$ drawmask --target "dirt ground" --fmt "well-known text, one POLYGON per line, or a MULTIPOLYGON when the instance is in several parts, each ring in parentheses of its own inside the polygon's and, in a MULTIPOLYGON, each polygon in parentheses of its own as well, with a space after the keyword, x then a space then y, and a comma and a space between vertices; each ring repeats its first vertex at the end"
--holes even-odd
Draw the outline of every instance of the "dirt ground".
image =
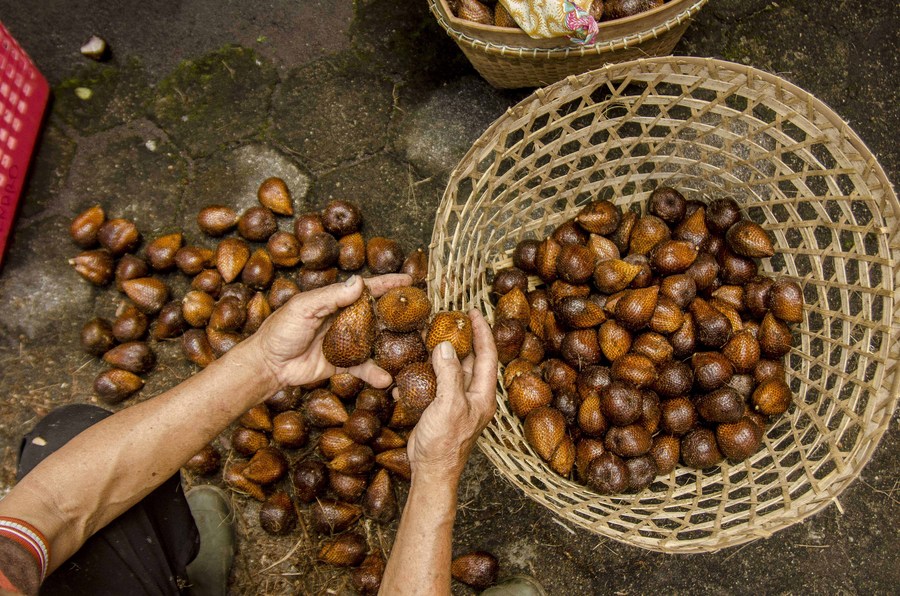
MULTIPOLYGON (((79 350, 79 329, 92 316, 112 317, 120 298, 114 290, 91 288, 66 263, 78 251, 66 234, 72 216, 100 201, 109 213, 134 220, 147 239, 180 229, 194 242, 205 242, 194 221, 200 206, 224 202, 240 211, 254 204, 256 187, 266 176, 281 176, 292 189, 297 211, 318 209, 334 198, 347 198, 363 205, 367 234, 395 237, 407 252, 430 244, 434 218, 450 171, 484 129, 531 90, 495 90, 485 83, 428 12, 427 2, 284 0, 254 3, 189 0, 163 2, 54 0, 29 3, 0 0, 0 18, 47 76, 54 95, 0 280, 0 486, 4 494, 14 482, 16 455, 22 433, 55 406, 95 401, 91 386, 103 364, 79 350), (78 48, 92 34, 102 35, 112 46, 113 60, 98 65, 80 55, 78 48), (91 101, 78 99, 76 88, 92 89, 91 101)), ((509 484, 481 453, 474 454, 462 479, 453 553, 488 549, 501 559, 501 577, 522 572, 536 576, 552 594, 635 594, 657 592, 692 594, 887 594, 900 585, 900 533, 897 528, 900 444, 896 415, 868 466, 833 506, 767 539, 709 554, 664 555, 607 539, 566 523, 509 484)), ((676 48, 675 54, 718 57, 779 74, 824 100, 862 137, 894 183, 898 180, 900 153, 895 138, 900 109, 894 73, 900 72, 899 15, 894 2, 850 0, 827 4, 805 0, 715 0, 702 10, 676 48)), ((271 537, 258 528, 258 504, 235 497, 240 551, 231 577, 233 594, 350 594, 346 572, 311 563, 319 542, 304 522, 292 536, 271 537)), ((155 344, 159 363, 139 396, 120 408, 164 391, 196 370, 181 357, 177 341, 155 344)), ((364 523, 369 545, 389 550, 396 527, 364 523)), ((171 275, 174 292, 185 290, 185 279, 171 275)), ((186 475, 186 484, 222 481, 186 475)), ((454 593, 473 593, 455 582, 454 593)), ((228 431, 216 441, 227 448, 228 431)))

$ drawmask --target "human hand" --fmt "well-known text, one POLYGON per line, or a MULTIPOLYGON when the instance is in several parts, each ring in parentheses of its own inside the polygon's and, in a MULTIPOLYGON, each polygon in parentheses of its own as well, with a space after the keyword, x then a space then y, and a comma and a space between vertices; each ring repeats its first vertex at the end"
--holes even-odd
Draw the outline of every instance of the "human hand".
MULTIPOLYGON (((347 372, 378 388, 388 387, 392 380, 389 374, 369 360, 359 365, 345 369, 337 368, 326 360, 321 349, 322 341, 333 314, 357 300, 362 292, 365 282, 358 276, 354 276, 344 282, 297 294, 267 319, 257 332, 251 338, 266 369, 274 377, 276 388, 308 384, 325 379, 337 373, 347 372)), ((391 274, 366 279, 365 283, 375 298, 392 288, 411 284, 411 278, 404 274, 391 274)))
POLYGON ((432 356, 432 363, 437 379, 437 394, 435 399, 424 411, 408 441, 408 453, 414 476, 418 473, 436 475, 440 477, 457 479, 461 473, 477 438, 493 416, 496 408, 497 353, 490 327, 479 311, 473 310, 469 313, 473 328, 474 352, 460 362, 451 344, 445 341, 436 347, 432 356))

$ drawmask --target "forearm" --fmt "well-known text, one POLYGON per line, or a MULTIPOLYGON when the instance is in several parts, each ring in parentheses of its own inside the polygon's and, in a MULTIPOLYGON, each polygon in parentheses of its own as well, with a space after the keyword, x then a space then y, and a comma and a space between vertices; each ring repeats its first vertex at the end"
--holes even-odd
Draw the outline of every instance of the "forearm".
POLYGON ((125 511, 177 471, 181 465, 236 418, 276 389, 274 381, 254 354, 254 346, 249 339, 220 360, 176 387, 154 398, 121 411, 86 430, 39 465, 18 484, 0 504, 0 515, 19 517, 41 529, 51 540, 51 569, 65 561, 94 532, 125 511))
POLYGON ((452 550, 452 531, 456 513, 458 475, 418 475, 414 473, 409 494, 385 571, 380 592, 384 594, 397 594, 408 595, 419 594, 438 595, 450 593, 450 569, 452 550))

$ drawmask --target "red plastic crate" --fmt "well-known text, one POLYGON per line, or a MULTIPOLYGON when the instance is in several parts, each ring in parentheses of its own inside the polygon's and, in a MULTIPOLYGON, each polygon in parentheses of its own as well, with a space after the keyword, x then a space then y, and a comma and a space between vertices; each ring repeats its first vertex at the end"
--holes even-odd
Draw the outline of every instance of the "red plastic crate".
POLYGON ((48 101, 49 89, 47 82, 5 27, 0 22, 0 266, 2 266, 7 240, 12 227, 16 209, 26 177, 27 170, 41 125, 44 111, 48 101))

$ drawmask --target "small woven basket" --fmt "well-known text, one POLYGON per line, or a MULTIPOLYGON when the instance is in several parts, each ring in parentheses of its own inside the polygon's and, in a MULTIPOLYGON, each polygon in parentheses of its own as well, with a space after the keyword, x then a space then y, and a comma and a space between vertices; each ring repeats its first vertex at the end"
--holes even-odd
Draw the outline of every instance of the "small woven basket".
POLYGON ((776 532, 826 507, 860 473, 887 428, 897 401, 900 316, 897 285, 900 278, 900 205, 880 165, 849 126, 818 99, 776 76, 748 67, 711 59, 666 57, 613 65, 542 88, 505 113, 478 139, 453 172, 438 212, 430 250, 430 295, 437 309, 481 309, 492 322, 493 308, 489 298, 491 273, 510 265, 512 248, 523 238, 544 238, 593 198, 608 198, 625 208, 642 204, 657 185, 679 188, 691 200, 734 196, 749 217, 772 232, 778 254, 761 262, 764 270, 802 284, 806 304, 787 363, 788 381, 795 394, 794 405, 768 428, 761 450, 745 462, 699 471, 680 467, 638 494, 603 496, 553 472, 524 440, 521 421, 511 413, 502 384, 498 384, 498 411, 478 445, 508 480, 565 520, 629 544, 666 552, 705 552, 739 544, 776 532))
POLYGON ((499 88, 535 87, 551 84, 573 74, 579 74, 606 64, 670 54, 694 16, 709 0, 672 0, 655 9, 631 17, 599 23, 599 42, 586 46, 577 45, 565 38, 533 39, 521 30, 484 25, 456 17, 448 6, 447 0, 429 0, 430 8, 439 23, 457 44, 478 72, 493 86, 499 88))

